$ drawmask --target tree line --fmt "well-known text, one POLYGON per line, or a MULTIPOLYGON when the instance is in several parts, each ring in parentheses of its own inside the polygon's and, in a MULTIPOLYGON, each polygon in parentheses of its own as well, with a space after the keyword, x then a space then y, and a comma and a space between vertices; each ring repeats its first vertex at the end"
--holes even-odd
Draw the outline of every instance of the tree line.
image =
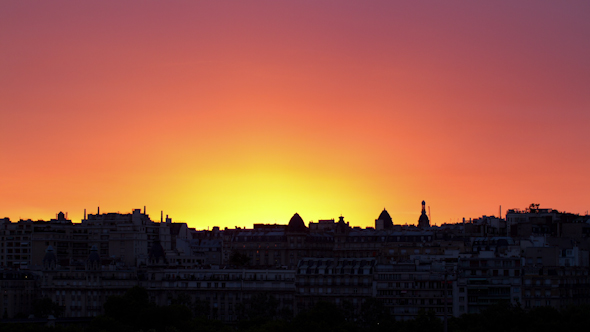
MULTIPOLYGON (((294 316, 287 310, 278 310, 278 302, 271 294, 261 293, 253 297, 237 308, 240 319, 234 324, 226 324, 218 320, 208 318, 205 313, 210 311, 208 304, 200 301, 192 302, 188 296, 181 296, 171 301, 171 305, 159 306, 149 301, 148 290, 137 286, 130 289, 122 296, 110 296, 104 306, 104 314, 95 318, 87 325, 51 326, 21 323, 17 324, 0 324, 0 331, 14 332, 147 332, 301 332, 444 332, 443 321, 430 312, 421 311, 413 320, 397 321, 378 299, 369 299, 363 303, 359 314, 355 315, 350 304, 344 303, 340 306, 327 302, 318 302, 313 307, 294 316)), ((499 303, 480 313, 462 315, 457 318, 449 316, 447 330, 451 332, 489 332, 503 331, 512 332, 587 331, 590 326, 590 306, 574 306, 561 310, 550 307, 540 307, 526 311, 517 306, 513 306, 508 303, 499 303)), ((40 315, 61 314, 50 301, 44 299, 36 305, 36 312, 40 315)))

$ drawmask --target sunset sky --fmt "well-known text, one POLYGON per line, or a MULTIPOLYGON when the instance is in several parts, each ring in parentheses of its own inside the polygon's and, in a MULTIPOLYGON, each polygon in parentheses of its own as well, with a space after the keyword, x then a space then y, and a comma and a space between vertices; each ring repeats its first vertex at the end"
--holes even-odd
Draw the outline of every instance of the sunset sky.
POLYGON ((416 224, 425 199, 435 225, 497 213, 539 202, 542 207, 583 214, 590 208, 590 1, 177 1, 1 1, 0 6, 0 217, 48 220, 61 210, 78 223, 85 212, 127 212, 145 206, 152 219, 159 220, 161 209, 174 220, 197 228, 247 226, 257 223, 286 223, 296 211, 307 222, 344 216, 353 226, 372 226, 384 207, 389 211, 395 224, 416 224))

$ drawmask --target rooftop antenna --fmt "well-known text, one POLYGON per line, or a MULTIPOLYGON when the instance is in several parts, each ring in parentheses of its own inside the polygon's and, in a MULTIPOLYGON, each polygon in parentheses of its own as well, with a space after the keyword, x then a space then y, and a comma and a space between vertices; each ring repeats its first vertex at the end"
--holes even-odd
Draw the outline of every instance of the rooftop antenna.
POLYGON ((145 216, 146 212, 146 207, 144 204, 144 209, 143 213, 145 216))

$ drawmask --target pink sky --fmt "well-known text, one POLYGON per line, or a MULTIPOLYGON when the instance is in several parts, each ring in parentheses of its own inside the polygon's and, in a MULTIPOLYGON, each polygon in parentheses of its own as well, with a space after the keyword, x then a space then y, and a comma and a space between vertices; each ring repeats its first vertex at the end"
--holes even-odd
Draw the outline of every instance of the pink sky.
POLYGON ((200 229, 210 226, 249 226, 253 223, 286 223, 296 211, 307 221, 343 216, 354 225, 371 226, 385 206, 397 224, 417 223, 422 199, 430 206, 434 224, 498 213, 498 208, 524 208, 533 203, 579 214, 589 210, 590 92, 590 6, 589 2, 509 1, 482 2, 460 1, 368 1, 310 1, 197 2, 113 1, 3 2, 0 12, 0 217, 49 219, 62 210, 78 222, 85 211, 129 212, 145 205, 155 220, 161 212, 200 229))

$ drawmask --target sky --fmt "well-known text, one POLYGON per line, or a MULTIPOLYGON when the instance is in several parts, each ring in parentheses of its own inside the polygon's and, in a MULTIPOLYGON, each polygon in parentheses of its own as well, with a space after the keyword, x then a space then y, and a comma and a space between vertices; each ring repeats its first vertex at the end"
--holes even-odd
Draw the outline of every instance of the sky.
POLYGON ((279 1, 4 1, 0 2, 0 218, 48 220, 61 210, 78 223, 85 212, 128 212, 145 206, 152 219, 159 220, 161 211, 177 222, 185 222, 194 228, 249 226, 255 223, 287 223, 296 211, 306 222, 343 217, 353 226, 370 227, 383 209, 387 209, 396 224, 417 224, 423 199, 429 208, 433 225, 498 214, 512 208, 524 209, 532 204, 585 215, 590 208, 590 19, 590 1, 331 1, 317 0, 279 1))

